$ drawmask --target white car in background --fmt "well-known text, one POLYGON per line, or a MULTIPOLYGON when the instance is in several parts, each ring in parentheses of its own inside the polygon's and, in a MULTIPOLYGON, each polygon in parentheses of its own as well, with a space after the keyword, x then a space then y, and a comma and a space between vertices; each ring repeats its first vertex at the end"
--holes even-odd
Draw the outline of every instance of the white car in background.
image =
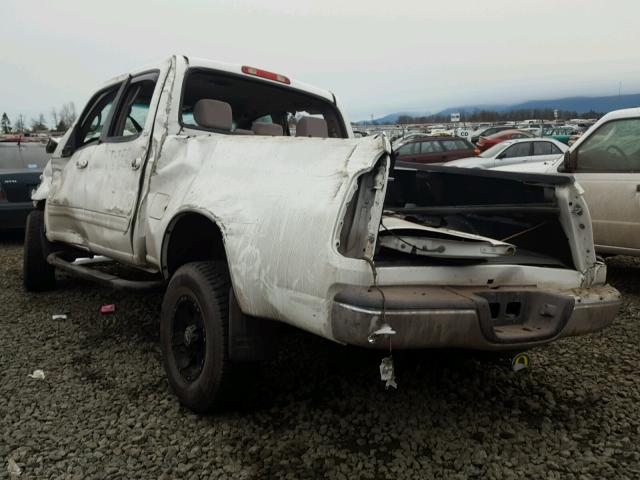
POLYGON ((584 191, 584 196, 591 215, 595 248, 598 253, 609 255, 621 254, 625 255, 640 256, 640 108, 631 108, 611 112, 604 116, 573 144, 562 159, 550 162, 546 161, 500 166, 493 169, 532 173, 572 174, 584 191))
POLYGON ((552 162, 562 158, 564 153, 568 148, 566 144, 550 138, 525 138, 505 141, 494 146, 476 156, 448 162, 444 165, 449 166, 468 168, 482 168, 486 169, 500 167, 510 166, 519 164, 534 163, 552 162))

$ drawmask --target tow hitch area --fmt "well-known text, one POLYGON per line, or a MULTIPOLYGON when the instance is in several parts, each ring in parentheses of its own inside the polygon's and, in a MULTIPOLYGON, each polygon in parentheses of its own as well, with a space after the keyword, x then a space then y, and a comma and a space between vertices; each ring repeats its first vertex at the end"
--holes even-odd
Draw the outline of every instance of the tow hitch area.
POLYGON ((482 298, 486 302, 476 302, 479 309, 480 324, 484 331, 486 337, 497 343, 515 343, 525 340, 540 340, 556 336, 566 324, 573 310, 574 304, 573 298, 569 296, 537 291, 508 291, 492 291, 474 292, 475 296, 482 298))

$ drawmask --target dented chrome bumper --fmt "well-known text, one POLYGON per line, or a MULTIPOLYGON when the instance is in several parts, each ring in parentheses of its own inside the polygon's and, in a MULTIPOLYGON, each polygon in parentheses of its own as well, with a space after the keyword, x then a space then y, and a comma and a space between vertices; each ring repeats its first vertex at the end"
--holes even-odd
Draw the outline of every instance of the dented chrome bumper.
POLYGON ((389 339, 393 348, 405 349, 450 347, 484 350, 521 350, 548 343, 559 338, 599 331, 612 323, 620 305, 620 293, 610 286, 563 290, 543 290, 535 288, 470 288, 395 286, 391 287, 344 287, 334 297, 331 315, 332 334, 335 340, 343 343, 372 348, 389 348, 389 339), (384 338, 370 335, 387 324, 395 333, 384 338))

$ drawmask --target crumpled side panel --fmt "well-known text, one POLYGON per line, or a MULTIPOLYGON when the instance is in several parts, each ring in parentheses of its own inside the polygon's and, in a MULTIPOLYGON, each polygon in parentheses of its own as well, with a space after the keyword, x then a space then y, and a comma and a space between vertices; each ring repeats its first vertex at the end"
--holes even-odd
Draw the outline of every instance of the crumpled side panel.
POLYGON ((372 169, 378 159, 387 152, 388 143, 384 137, 359 139, 322 139, 279 137, 200 136, 168 136, 164 142, 162 153, 154 168, 148 202, 152 205, 156 194, 171 196, 162 220, 149 219, 149 228, 155 243, 150 254, 159 259, 163 230, 176 213, 186 209, 205 213, 217 223, 223 234, 234 286, 238 300, 244 311, 253 315, 287 321, 317 333, 328 334, 328 301, 330 287, 341 280, 361 283, 371 276, 365 261, 343 258, 336 250, 336 228, 343 213, 345 201, 359 174, 372 169), (347 274, 355 278, 338 278, 347 274))

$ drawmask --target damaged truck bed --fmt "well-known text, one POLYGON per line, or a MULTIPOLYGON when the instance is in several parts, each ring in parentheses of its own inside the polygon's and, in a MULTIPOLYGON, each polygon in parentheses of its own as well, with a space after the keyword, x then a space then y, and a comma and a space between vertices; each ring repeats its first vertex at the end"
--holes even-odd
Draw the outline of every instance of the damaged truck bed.
POLYGON ((593 252, 588 214, 579 190, 571 178, 544 175, 496 174, 491 172, 399 163, 391 174, 373 262, 378 280, 374 287, 346 287, 335 294, 332 312, 333 332, 337 340, 366 347, 388 348, 389 343, 369 336, 385 324, 395 332, 389 340, 394 348, 454 347, 494 350, 526 349, 562 337, 601 330, 613 320, 619 305, 619 292, 604 284, 605 266, 597 261, 593 252))
POLYGON ((618 292, 605 284, 606 268, 594 255, 589 213, 579 188, 570 178, 404 164, 393 165, 390 143, 384 135, 356 139, 334 94, 265 70, 173 55, 165 61, 110 80, 94 94, 72 128, 61 139, 33 197, 37 209, 29 215, 25 240, 24 286, 31 291, 55 287, 57 268, 119 288, 166 288, 160 318, 160 339, 168 381, 182 403, 197 412, 216 408, 229 400, 236 365, 265 358, 274 322, 283 322, 337 342, 374 348, 461 347, 488 350, 522 350, 567 336, 597 331, 613 321, 620 301, 618 292), (108 259, 121 267, 109 272, 95 267, 108 259), (132 270, 139 273, 138 278, 124 278, 132 270))

